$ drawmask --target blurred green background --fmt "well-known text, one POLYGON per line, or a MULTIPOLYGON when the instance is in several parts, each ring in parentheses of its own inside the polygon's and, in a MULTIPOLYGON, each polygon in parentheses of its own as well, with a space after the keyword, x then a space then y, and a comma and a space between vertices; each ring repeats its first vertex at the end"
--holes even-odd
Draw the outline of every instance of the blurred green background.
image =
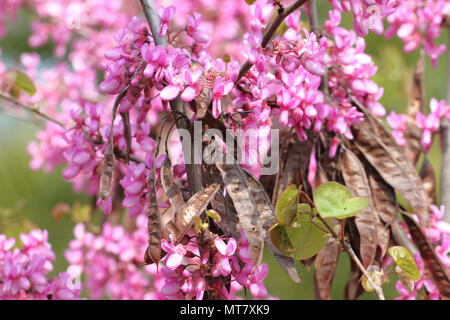
MULTIPOLYGON (((73 192, 71 184, 63 181, 60 168, 49 174, 39 171, 30 171, 29 164, 30 158, 26 151, 27 144, 33 139, 35 134, 43 126, 38 122, 23 122, 0 113, 0 231, 16 238, 24 228, 30 227, 30 223, 38 227, 49 231, 49 238, 56 255, 53 274, 62 271, 68 266, 62 253, 72 238, 72 229, 74 225, 70 217, 65 217, 60 221, 55 221, 50 214, 53 206, 61 202, 72 204, 77 201, 81 203, 90 203, 89 197, 73 192)), ((385 88, 384 96, 381 101, 388 111, 404 112, 407 104, 413 69, 419 55, 419 51, 409 54, 403 54, 401 41, 395 38, 388 41, 381 37, 370 33, 366 38, 367 45, 366 52, 371 55, 379 69, 374 79, 377 83, 385 88)), ((297 285, 292 282, 270 254, 266 252, 264 259, 269 265, 269 274, 265 281, 268 290, 271 295, 283 299, 314 299, 313 280, 313 266, 309 269, 299 264, 298 268, 303 284, 297 285)), ((10 65, 17 61, 20 53, 34 51, 27 44, 30 20, 32 16, 30 12, 20 12, 18 21, 8 29, 8 36, 0 41, 2 57, 10 65)), ((427 57, 425 79, 427 109, 430 98, 445 99, 447 61, 445 56, 440 57, 438 67, 433 70, 427 57)), ((332 299, 342 299, 344 290, 349 274, 349 260, 347 254, 341 254, 338 269, 333 282, 332 299)), ((439 188, 440 154, 438 137, 435 141, 429 155, 431 161, 435 169, 439 188)), ((52 43, 38 50, 44 65, 52 64, 52 43)), ((318 4, 321 26, 327 15, 328 1, 320 0, 318 4)), ((384 286, 386 298, 391 299, 398 295, 393 287, 395 280, 392 276, 391 282, 384 286)), ((352 27, 351 15, 345 14, 342 25, 348 28, 352 27)), ((377 299, 373 293, 365 293, 360 299, 377 299)), ((446 35, 444 31, 438 42, 445 43, 446 35)), ((306 19, 304 14, 302 20, 306 19)))

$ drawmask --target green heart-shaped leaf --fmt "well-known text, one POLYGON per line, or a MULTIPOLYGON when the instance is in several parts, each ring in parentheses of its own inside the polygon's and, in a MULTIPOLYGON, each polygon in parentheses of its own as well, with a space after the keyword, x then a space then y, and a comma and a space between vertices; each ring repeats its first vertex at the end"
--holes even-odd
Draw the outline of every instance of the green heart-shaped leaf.
POLYGON ((298 221, 301 227, 290 226, 285 228, 288 236, 295 250, 292 257, 298 260, 308 259, 316 254, 324 247, 328 240, 329 234, 318 228, 315 224, 319 225, 322 229, 326 230, 325 225, 317 218, 313 218, 314 223, 311 222, 309 214, 299 214, 294 220, 293 224, 298 221))
POLYGON ((365 208, 368 204, 369 205, 370 201, 368 198, 360 197, 355 197, 347 200, 345 203, 343 211, 347 212, 343 215, 337 217, 338 219, 342 219, 351 217, 355 215, 365 208))
POLYGON ((332 217, 340 219, 351 217, 362 210, 370 203, 369 199, 361 197, 353 197, 352 193, 343 185, 336 182, 328 182, 320 185, 314 192, 314 202, 318 210, 322 217, 332 217))
POLYGON ((271 241, 276 248, 283 254, 287 256, 292 256, 292 254, 295 250, 295 249, 289 238, 287 233, 285 227, 284 227, 277 223, 274 223, 269 229, 269 236, 271 241))
POLYGON ((410 251, 406 248, 401 246, 393 246, 388 249, 388 252, 392 257, 397 265, 404 271, 405 275, 409 277, 411 280, 416 281, 420 279, 420 272, 418 268, 415 260, 413 256, 410 251))
POLYGON ((299 191, 295 185, 289 185, 283 192, 278 199, 275 207, 275 211, 276 217, 280 225, 286 226, 290 225, 292 221, 296 214, 296 209, 292 210, 293 206, 295 206, 298 198, 298 193, 299 191))
POLYGON ((21 89, 27 93, 31 96, 33 96, 36 92, 36 88, 34 84, 30 78, 25 74, 17 70, 16 75, 15 84, 21 89))

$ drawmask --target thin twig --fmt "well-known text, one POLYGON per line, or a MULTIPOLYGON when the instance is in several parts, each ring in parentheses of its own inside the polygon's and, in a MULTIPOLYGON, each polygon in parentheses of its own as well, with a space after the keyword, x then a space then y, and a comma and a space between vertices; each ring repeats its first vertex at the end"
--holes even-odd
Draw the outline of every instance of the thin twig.
POLYGON ((319 37, 319 31, 318 16, 317 12, 316 1, 314 0, 308 0, 308 11, 309 15, 310 27, 311 32, 315 33, 317 37, 318 35, 319 37))
MULTIPOLYGON (((278 10, 278 14, 273 22, 270 26, 267 31, 264 35, 261 46, 264 50, 275 33, 286 17, 287 17, 309 0, 298 0, 287 8, 280 7, 278 10)), ((253 64, 247 61, 241 66, 237 79, 234 83, 238 83, 241 78, 249 71, 253 64)))
POLYGON ((51 116, 46 114, 39 110, 39 108, 32 106, 27 105, 16 99, 4 93, 0 92, 0 97, 18 106, 36 114, 37 115, 45 119, 55 123, 65 129, 65 124, 56 119, 51 116))
POLYGON ((143 8, 145 15, 150 27, 154 40, 155 44, 159 45, 166 46, 166 40, 158 35, 158 32, 160 24, 159 18, 152 0, 140 0, 141 4, 143 8))
MULTIPOLYGON (((202 189, 201 166, 194 163, 194 154, 195 150, 188 151, 183 149, 185 160, 186 170, 188 185, 192 196, 194 194, 202 189), (188 157, 190 154, 190 160, 188 157)), ((141 0, 141 3, 151 30, 155 43, 161 45, 165 46, 167 41, 158 35, 159 25, 159 19, 152 0, 141 0)), ((181 100, 179 96, 169 102, 172 111, 185 114, 182 100, 181 100)), ((190 129, 190 121, 183 117, 176 120, 177 128, 180 129, 190 129)), ((192 139, 195 138, 191 134, 192 139)))

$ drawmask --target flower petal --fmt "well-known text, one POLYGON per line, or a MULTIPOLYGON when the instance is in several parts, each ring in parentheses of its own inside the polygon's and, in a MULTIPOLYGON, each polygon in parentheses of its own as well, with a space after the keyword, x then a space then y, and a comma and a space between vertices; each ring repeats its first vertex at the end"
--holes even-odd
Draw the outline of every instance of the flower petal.
POLYGON ((186 102, 190 102, 191 101, 195 98, 196 94, 195 89, 190 86, 188 86, 183 92, 181 96, 181 99, 186 102))
POLYGON ((175 99, 179 93, 180 92, 180 88, 178 86, 172 85, 168 85, 170 86, 166 86, 160 93, 160 97, 161 99, 166 101, 175 99))

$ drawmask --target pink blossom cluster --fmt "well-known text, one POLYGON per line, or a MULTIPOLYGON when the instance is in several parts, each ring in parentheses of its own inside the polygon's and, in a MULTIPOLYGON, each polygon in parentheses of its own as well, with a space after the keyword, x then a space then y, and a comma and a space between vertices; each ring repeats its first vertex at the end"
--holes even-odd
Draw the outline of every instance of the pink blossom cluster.
MULTIPOLYGON (((64 129, 49 123, 45 130, 38 134, 38 141, 30 143, 29 151, 32 156, 31 168, 36 169, 43 168, 49 171, 61 163, 68 165, 64 171, 64 177, 73 181, 77 191, 85 190, 92 195, 98 183, 102 159, 110 129, 111 106, 115 96, 129 84, 127 95, 120 103, 118 112, 130 112, 132 140, 131 153, 149 163, 154 142, 147 136, 152 125, 157 123, 159 113, 168 110, 168 102, 180 95, 182 100, 189 103, 200 96, 205 89, 211 89, 213 117, 228 116, 230 129, 256 130, 256 144, 244 143, 242 147, 245 158, 243 165, 257 176, 270 146, 271 115, 278 116, 281 124, 294 127, 301 140, 307 139, 306 131, 312 128, 319 132, 325 123, 327 129, 338 135, 343 134, 350 138, 350 125, 362 121, 362 114, 349 104, 348 97, 339 96, 333 101, 328 101, 319 88, 325 69, 343 65, 340 57, 349 57, 345 71, 348 79, 335 72, 328 82, 337 96, 341 84, 335 79, 344 79, 353 82, 353 95, 380 114, 385 110, 377 101, 383 92, 369 78, 377 71, 361 45, 346 50, 345 46, 353 46, 355 36, 340 35, 334 43, 322 36, 318 41, 315 34, 303 31, 300 25, 300 10, 293 14, 286 21, 289 27, 285 34, 271 42, 264 51, 261 47, 262 36, 273 12, 273 4, 256 3, 245 10, 248 29, 236 58, 227 63, 222 59, 213 59, 208 51, 213 43, 204 26, 217 23, 209 14, 206 22, 198 12, 185 14, 186 6, 159 8, 161 24, 159 32, 168 42, 168 47, 156 46, 143 20, 135 18, 128 24, 122 17, 135 11, 132 7, 117 0, 113 4, 103 7, 95 1, 82 5, 82 29, 69 29, 57 18, 57 14, 80 7, 78 1, 52 1, 39 9, 37 22, 42 30, 52 30, 44 34, 53 39, 59 33, 61 48, 71 44, 69 59, 70 64, 61 61, 51 71, 35 72, 39 66, 39 55, 25 53, 20 60, 37 85, 37 95, 23 98, 25 102, 34 103, 66 125, 64 129), (239 88, 233 88, 243 59, 255 64, 239 83, 239 88), (110 9, 119 11, 116 24, 96 14, 110 9), (96 72, 100 68, 107 76, 96 89, 96 72), (98 37, 88 42, 83 32, 97 37, 98 29, 102 30, 98 37), (186 16, 185 25, 181 25, 176 17, 186 16), (110 63, 103 63, 103 54, 110 63), (111 46, 111 39, 115 40, 115 46, 111 46), (72 32, 69 38, 62 35, 72 32), (64 27, 64 32, 57 31, 64 27)), ((125 127, 121 117, 116 117, 113 129, 115 149, 126 151, 125 127)), ((231 1, 229 5, 237 15, 242 13, 231 1)), ((340 21, 335 21, 328 31, 334 32, 340 21)), ((332 150, 339 144, 336 136, 332 150)), ((196 2, 190 2, 190 9, 196 7, 196 2)), ((121 170, 124 174, 128 170, 121 165, 121 170)))
POLYGON ((341 19, 341 13, 336 10, 329 11, 329 19, 325 23, 325 28, 328 33, 333 36, 334 42, 329 51, 327 58, 327 62, 329 66, 328 83, 331 93, 332 105, 337 103, 340 108, 335 108, 327 125, 337 133, 344 134, 349 140, 353 138, 349 128, 353 124, 363 122, 363 114, 357 111, 351 101, 352 98, 357 100, 368 108, 371 112, 380 117, 385 115, 385 108, 378 102, 384 92, 383 88, 378 86, 374 81, 370 79, 378 70, 370 56, 364 52, 365 48, 365 42, 363 38, 357 36, 354 30, 347 30, 339 26, 341 19))
POLYGON ((17 13, 19 9, 23 4, 21 0, 5 0, 0 2, 0 38, 2 38, 6 36, 7 30, 7 25, 15 20, 17 13))
POLYGON ((408 53, 413 51, 421 45, 429 56, 434 67, 436 66, 438 57, 445 52, 446 46, 443 44, 439 45, 434 42, 439 37, 441 30, 446 23, 446 17, 450 12, 450 2, 447 0, 404 0, 399 2, 395 9, 387 18, 390 25, 385 33, 385 37, 389 38, 396 34, 404 43, 403 50, 408 53))
POLYGON ((236 294, 246 287, 255 298, 267 298, 267 291, 262 282, 268 273, 267 265, 261 264, 254 269, 248 247, 248 242, 243 234, 239 241, 229 237, 226 243, 221 237, 201 245, 190 230, 178 244, 174 243, 172 237, 169 242, 163 238, 161 245, 165 255, 159 264, 143 265, 143 255, 148 245, 148 239, 145 216, 139 215, 133 230, 128 231, 121 225, 104 224, 101 233, 97 235, 87 231, 83 224, 78 224, 74 229, 75 239, 71 241, 65 255, 70 264, 81 268, 86 277, 86 285, 91 299, 98 299, 104 297, 115 299, 202 299, 206 293, 227 299, 238 299, 236 294))
MULTIPOLYGON (((435 252, 449 273, 450 271, 450 224, 442 220, 444 213, 444 205, 439 206, 431 205, 430 222, 430 226, 427 228, 423 228, 427 237, 431 244, 435 246, 435 252)), ((424 266, 420 253, 416 253, 414 256, 421 275, 420 279, 414 282, 412 290, 408 289, 399 279, 395 284, 397 291, 402 295, 396 298, 398 300, 414 300, 422 297, 423 291, 423 287, 428 294, 428 299, 435 300, 440 298, 439 292, 436 286, 432 281, 424 266)), ((382 265, 387 265, 392 263, 392 258, 388 257, 382 265)), ((408 232, 407 226, 402 223, 402 226, 406 232, 408 232)), ((411 238, 410 234, 406 233, 410 239, 411 238)), ((417 221, 418 219, 414 216, 417 221)))
POLYGON ((382 34, 384 30, 383 19, 393 13, 398 4, 405 1, 389 0, 329 0, 333 8, 341 12, 353 12, 353 24, 355 30, 359 36, 367 36, 369 29, 376 34, 382 34))
MULTIPOLYGON (((415 119, 417 125, 422 132, 421 143, 425 151, 429 151, 433 141, 433 134, 439 131, 441 120, 444 119, 450 120, 450 106, 443 100, 439 101, 433 97, 430 101, 430 112, 427 116, 420 112, 417 113, 415 119)), ((407 120, 408 118, 406 114, 398 114, 392 110, 391 113, 386 117, 388 123, 392 128, 392 134, 396 140, 397 144, 400 146, 404 146, 406 142, 405 136, 407 125, 407 120)))
POLYGON ((162 249, 167 253, 162 261, 164 265, 160 266, 155 278, 155 288, 169 299, 202 299, 206 293, 212 297, 220 297, 227 300, 240 299, 235 295, 244 288, 247 288, 254 297, 259 299, 266 298, 268 294, 263 282, 268 272, 267 264, 261 264, 254 268, 248 247, 248 242, 244 235, 241 231, 241 238, 237 241, 233 238, 228 238, 227 243, 222 238, 217 238, 206 246, 200 244, 198 239, 191 233, 187 234, 182 242, 175 245, 172 238, 168 241, 162 239, 162 249))
MULTIPOLYGON (((172 24, 179 28, 185 28, 189 32, 189 25, 193 25, 188 21, 195 21, 197 15, 193 12, 202 13, 202 23, 197 26, 197 32, 202 34, 201 37, 207 35, 214 38, 207 41, 208 51, 213 57, 219 57, 223 58, 226 55, 243 62, 243 58, 242 53, 245 49, 245 45, 242 41, 242 30, 249 30, 251 25, 252 15, 251 11, 247 5, 241 0, 232 0, 228 1, 216 0, 196 0, 192 1, 176 1, 176 19, 172 19, 172 24)), ((264 0, 258 0, 254 3, 265 7, 264 15, 267 16, 273 12, 273 6, 263 6, 270 1, 264 0)), ((194 41, 196 37, 191 37, 194 41)))
POLYGON ((376 34, 384 34, 385 38, 390 38, 396 35, 404 42, 403 50, 408 53, 414 51, 421 45, 430 58, 433 66, 436 66, 438 57, 445 52, 446 45, 439 45, 435 43, 440 34, 442 28, 445 27, 447 16, 450 12, 450 2, 447 0, 340 0, 328 0, 336 10, 347 12, 353 11, 353 19, 355 31, 361 36, 366 36, 369 29, 376 34), (389 24, 388 28, 384 31, 383 21, 385 17, 389 24))
POLYGON ((69 248, 65 250, 65 255, 70 264, 80 267, 85 277, 85 284, 91 299, 99 299, 105 297, 112 299, 144 299, 151 291, 151 281, 149 277, 150 273, 148 267, 140 268, 139 265, 143 263, 143 253, 147 249, 148 237, 145 229, 146 221, 145 217, 141 215, 136 221, 137 229, 127 232, 122 225, 115 226, 108 223, 103 224, 101 234, 97 235, 87 231, 83 224, 77 224, 74 229, 74 238, 69 244, 69 248))
POLYGON ((55 256, 48 241, 48 232, 35 229, 28 234, 21 234, 22 248, 14 247, 16 242, 14 238, 8 238, 4 235, 0 233, 0 299, 43 300, 49 299, 56 300, 61 300, 78 299, 81 292, 81 285, 78 287, 74 284, 73 279, 74 274, 69 275, 65 272, 61 273, 56 277, 49 278, 47 274, 53 270, 53 263, 55 256))
MULTIPOLYGON (((123 177, 119 182, 124 191, 124 198, 122 202, 122 206, 127 209, 130 217, 136 217, 141 214, 146 214, 148 207, 148 194, 149 188, 148 183, 149 169, 146 168, 146 164, 144 163, 137 164, 132 161, 126 169, 126 172, 123 177)), ((160 183, 161 168, 167 155, 160 155, 155 161, 155 175, 157 182, 156 190, 158 199, 163 198, 163 189, 160 183)), ((184 164, 182 165, 174 165, 173 172, 173 177, 178 181, 186 181, 184 164)), ((168 200, 158 202, 158 207, 165 210, 169 205, 168 200)), ((154 162, 153 161, 152 157, 148 157, 148 161, 154 162)), ((151 167, 151 162, 147 167, 151 167)))
MULTIPOLYGON (((356 109, 351 100, 353 98, 364 104, 379 117, 385 114, 385 108, 378 102, 384 91, 370 78, 378 71, 370 56, 364 53, 365 45, 363 38, 358 37, 354 31, 349 31, 339 26, 341 18, 340 11, 330 11, 330 18, 325 24, 325 31, 334 40, 327 40, 326 36, 318 39, 314 33, 309 33, 300 27, 300 11, 295 12, 286 19, 287 29, 283 35, 275 38, 265 50, 261 48, 263 32, 267 23, 266 8, 256 5, 251 6, 252 17, 250 31, 243 36, 248 50, 244 54, 248 61, 254 65, 238 83, 237 89, 232 92, 234 108, 227 111, 228 115, 235 113, 247 113, 240 119, 243 130, 259 128, 258 139, 254 149, 244 150, 250 159, 255 158, 256 151, 267 141, 266 133, 272 125, 270 116, 275 116, 281 125, 294 127, 300 140, 304 141, 308 139, 306 131, 312 129, 318 133, 325 126, 327 130, 336 134, 330 152, 332 158, 339 143, 339 134, 352 139, 350 126, 363 121, 363 114, 356 109), (330 93, 329 97, 323 94, 321 84, 325 69, 328 69, 326 86, 330 93)), ((251 171, 258 176, 258 166, 249 166, 251 171)))

